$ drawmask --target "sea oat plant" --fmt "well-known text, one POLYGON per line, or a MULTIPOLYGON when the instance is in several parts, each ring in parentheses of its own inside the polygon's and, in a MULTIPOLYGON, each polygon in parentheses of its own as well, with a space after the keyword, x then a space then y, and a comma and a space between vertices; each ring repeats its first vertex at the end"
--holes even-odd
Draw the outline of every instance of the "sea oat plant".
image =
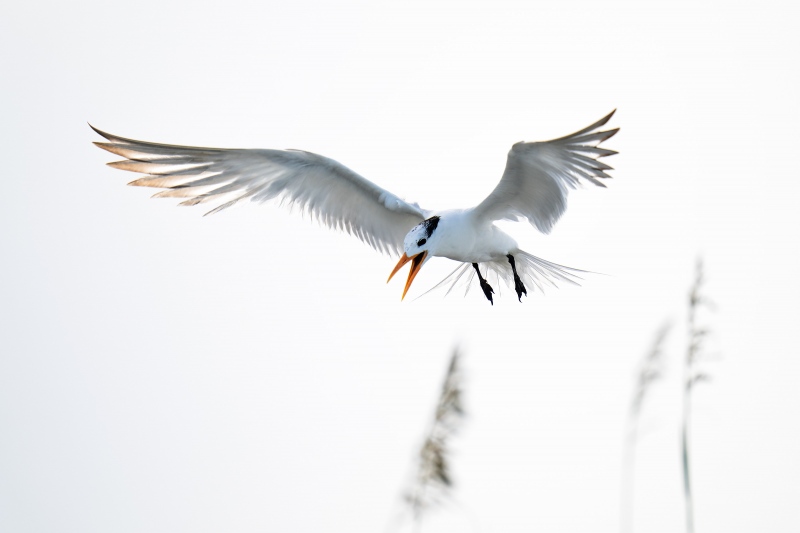
POLYGON ((421 526, 422 517, 425 511, 443 502, 449 495, 453 484, 449 459, 450 454, 449 445, 450 439, 460 427, 464 414, 462 403, 462 378, 459 362, 460 354, 458 349, 454 349, 436 407, 431 427, 419 451, 417 465, 413 479, 404 497, 410 509, 417 531, 421 526))
POLYGON ((624 444, 621 496, 621 532, 630 533, 633 529, 634 506, 635 464, 636 445, 638 441, 640 420, 643 403, 653 384, 661 379, 664 373, 664 354, 663 345, 672 326, 668 321, 657 332, 650 349, 640 362, 636 375, 634 392, 629 411, 627 432, 624 444))
POLYGON ((698 313, 702 308, 710 309, 711 303, 702 292, 704 281, 703 265, 702 260, 698 258, 696 265, 694 282, 689 293, 689 308, 687 324, 688 336, 688 343, 684 366, 683 385, 683 411, 681 431, 681 453, 686 519, 686 527, 687 533, 694 533, 694 505, 690 472, 691 395, 696 384, 709 379, 708 375, 698 369, 698 363, 702 356, 702 350, 709 331, 698 323, 698 313))

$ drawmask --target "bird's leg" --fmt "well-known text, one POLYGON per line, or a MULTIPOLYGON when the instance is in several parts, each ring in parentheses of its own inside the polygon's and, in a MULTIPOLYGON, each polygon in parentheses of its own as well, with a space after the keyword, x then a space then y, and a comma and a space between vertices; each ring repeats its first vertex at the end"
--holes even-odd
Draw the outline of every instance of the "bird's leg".
POLYGON ((527 297, 527 291, 518 274, 516 269, 514 257, 510 254, 507 254, 507 257, 511 266, 514 278, 515 290, 518 296, 519 301, 521 302, 521 297, 524 293, 527 297))
POLYGON ((477 263, 472 263, 472 265, 475 269, 479 278, 481 289, 483 290, 484 294, 493 306, 493 299, 492 295, 494 291, 487 281, 483 278, 481 274, 477 263))

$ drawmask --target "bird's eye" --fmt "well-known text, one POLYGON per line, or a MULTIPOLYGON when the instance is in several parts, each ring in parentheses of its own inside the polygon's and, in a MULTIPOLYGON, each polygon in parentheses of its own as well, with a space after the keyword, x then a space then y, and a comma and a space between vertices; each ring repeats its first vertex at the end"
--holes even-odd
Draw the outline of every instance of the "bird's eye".
POLYGON ((421 246, 425 244, 427 242, 425 238, 422 239, 421 239, 417 242, 417 246, 421 246))

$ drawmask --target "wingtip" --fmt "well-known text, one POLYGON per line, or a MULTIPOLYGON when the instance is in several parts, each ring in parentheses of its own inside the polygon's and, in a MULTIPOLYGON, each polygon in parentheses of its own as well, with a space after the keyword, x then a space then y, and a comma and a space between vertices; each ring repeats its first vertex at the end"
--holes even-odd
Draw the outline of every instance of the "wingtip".
POLYGON ((87 123, 91 129, 104 138, 112 143, 121 144, 130 144, 131 140, 111 134, 100 129, 87 122, 87 123))
POLYGON ((617 110, 615 107, 613 110, 597 122, 595 127, 599 127, 604 125, 613 117, 617 110))
POLYGON ((557 143, 567 141, 578 141, 585 142, 593 140, 598 142, 602 142, 612 136, 620 129, 618 128, 601 132, 596 131, 608 122, 617 110, 615 109, 599 120, 587 127, 568 135, 547 141, 557 143))
POLYGON ((99 141, 92 141, 92 145, 93 144, 99 148, 109 152, 114 153, 117 155, 113 145, 114 144, 105 142, 99 141))
POLYGON ((92 125, 91 123, 87 122, 87 125, 95 132, 105 138, 109 140, 111 140, 110 138, 111 136, 98 128, 92 125))

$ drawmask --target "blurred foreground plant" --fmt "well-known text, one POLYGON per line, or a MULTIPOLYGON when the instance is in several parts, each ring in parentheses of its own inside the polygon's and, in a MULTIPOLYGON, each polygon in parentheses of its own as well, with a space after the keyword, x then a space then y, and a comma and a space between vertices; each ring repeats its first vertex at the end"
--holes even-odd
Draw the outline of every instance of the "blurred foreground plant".
POLYGON ((696 265, 695 278, 689 294, 689 310, 687 323, 688 335, 688 343, 684 367, 683 386, 683 412, 681 432, 681 451, 686 518, 686 527, 687 533, 694 533, 694 508, 690 472, 690 432, 691 410, 691 394, 696 384, 710 379, 708 375, 698 370, 697 365, 702 356, 702 349, 708 333, 707 329, 699 325, 697 315, 702 308, 711 308, 711 303, 702 292, 704 277, 702 260, 698 258, 696 265))
POLYGON ((628 419, 628 426, 624 449, 621 502, 621 529, 623 533, 630 533, 633 529, 635 469, 635 450, 639 434, 639 426, 642 407, 644 400, 654 383, 663 377, 664 357, 663 345, 672 325, 668 321, 658 331, 650 349, 640 363, 636 376, 636 382, 628 419))
POLYGON ((449 458, 450 452, 448 446, 450 438, 459 428, 464 415, 462 404, 462 378, 459 365, 459 350, 455 348, 452 355, 435 411, 431 427, 418 455, 418 463, 410 487, 405 491, 404 498, 409 506, 417 528, 421 527, 421 519, 426 510, 441 503, 449 494, 452 487, 452 479, 449 458))
MULTIPOLYGON (((691 480, 690 455, 691 395, 696 384, 709 380, 709 376, 698 368, 698 363, 703 357, 703 348, 709 330, 699 324, 698 315, 701 309, 711 309, 711 303, 702 291, 704 280, 702 259, 697 259, 695 277, 688 296, 687 334, 688 342, 683 368, 682 391, 682 415, 680 424, 681 466, 684 492, 686 533, 694 533, 694 505, 691 480)), ((621 512, 620 523, 622 533, 633 532, 635 463, 635 449, 639 435, 640 417, 643 403, 653 383, 663 377, 663 345, 671 327, 667 322, 657 333, 651 349, 641 362, 637 374, 636 383, 629 413, 627 434, 625 440, 623 469, 621 488, 621 512)))

